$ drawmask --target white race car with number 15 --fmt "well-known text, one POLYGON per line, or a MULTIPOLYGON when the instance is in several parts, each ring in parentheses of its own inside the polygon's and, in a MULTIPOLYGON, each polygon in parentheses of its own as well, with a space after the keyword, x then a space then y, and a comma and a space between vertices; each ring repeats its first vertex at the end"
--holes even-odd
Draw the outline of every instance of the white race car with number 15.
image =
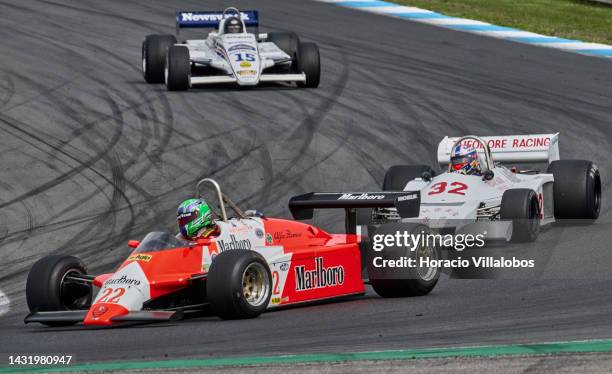
POLYGON ((148 35, 142 44, 142 69, 145 80, 149 83, 165 83, 169 91, 186 90, 194 85, 234 83, 240 86, 254 86, 264 82, 282 82, 295 83, 300 87, 318 88, 320 77, 320 60, 318 46, 314 43, 301 42, 294 32, 249 33, 246 27, 258 29, 259 16, 257 11, 243 11, 231 7, 221 11, 196 12, 192 11, 178 11, 176 17, 177 36, 182 28, 204 28, 213 29, 205 39, 191 39, 178 43, 175 35, 148 35))

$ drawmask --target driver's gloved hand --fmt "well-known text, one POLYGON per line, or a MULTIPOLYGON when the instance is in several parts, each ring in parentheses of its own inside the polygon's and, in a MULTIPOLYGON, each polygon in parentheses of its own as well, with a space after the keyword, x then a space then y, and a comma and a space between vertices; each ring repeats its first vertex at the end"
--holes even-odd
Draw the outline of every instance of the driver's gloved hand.
POLYGON ((264 216, 263 212, 255 210, 248 210, 244 212, 247 217, 252 217, 263 218, 264 216))

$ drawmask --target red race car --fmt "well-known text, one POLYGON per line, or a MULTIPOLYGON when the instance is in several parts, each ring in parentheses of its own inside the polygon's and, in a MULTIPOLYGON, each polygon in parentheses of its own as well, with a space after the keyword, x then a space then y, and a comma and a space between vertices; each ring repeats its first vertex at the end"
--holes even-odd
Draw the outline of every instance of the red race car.
MULTIPOLYGON (((391 251, 373 252, 357 233, 357 208, 396 207, 398 199, 419 203, 412 192, 341 193, 312 193, 292 198, 289 205, 295 219, 312 219, 313 209, 328 208, 346 208, 347 234, 332 234, 312 225, 293 220, 269 218, 255 212, 245 213, 223 194, 218 184, 213 179, 202 179, 197 186, 197 197, 202 185, 213 186, 218 204, 215 236, 188 242, 166 232, 150 232, 142 241, 130 240, 127 245, 135 249, 115 272, 96 276, 88 275, 82 262, 74 256, 53 255, 43 258, 34 264, 27 278, 26 295, 30 312, 24 322, 38 322, 51 326, 64 326, 82 322, 86 325, 109 325, 124 322, 146 322, 176 320, 193 311, 200 311, 206 306, 223 319, 253 318, 270 308, 361 294, 365 293, 363 273, 369 273, 369 281, 380 296, 410 296, 427 294, 434 288, 440 273, 438 268, 414 268, 383 270, 373 267, 368 256, 439 256, 436 248, 419 248, 415 251, 391 251), (225 204, 234 210, 235 217, 228 219, 225 204), (368 264, 368 271, 362 272, 363 262, 368 264)), ((400 229, 414 231, 426 229, 423 225, 391 223, 380 227, 378 232, 400 229)))

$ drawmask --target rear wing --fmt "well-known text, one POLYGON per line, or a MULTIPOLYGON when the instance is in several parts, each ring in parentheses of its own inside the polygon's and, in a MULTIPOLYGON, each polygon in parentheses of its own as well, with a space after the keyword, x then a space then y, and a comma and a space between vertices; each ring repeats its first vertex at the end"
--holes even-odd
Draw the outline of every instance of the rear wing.
MULTIPOLYGON (((178 11, 176 14, 176 29, 178 34, 179 30, 183 28, 217 28, 224 15, 224 11, 178 11)), ((241 17, 246 27, 253 27, 257 28, 259 25, 259 15, 257 10, 250 10, 248 11, 240 11, 241 17)))
POLYGON ((289 208, 295 220, 302 220, 313 219, 314 209, 345 209, 346 215, 346 233, 356 233, 357 219, 357 214, 356 209, 363 208, 397 208, 400 217, 405 218, 418 217, 420 209, 420 193, 417 191, 411 191, 393 192, 386 191, 382 192, 355 192, 333 193, 309 193, 292 197, 289 202, 289 208))
MULTIPOLYGON (((519 135, 479 137, 489 145, 493 162, 510 163, 530 163, 551 162, 559 159, 558 133, 552 134, 519 135)), ((445 137, 440 143, 438 147, 438 162, 442 168, 449 164, 452 145, 460 138, 458 137, 451 138, 445 137)), ((462 146, 472 146, 476 147, 481 155, 484 155, 484 149, 480 143, 472 139, 467 139, 462 142, 462 146)))

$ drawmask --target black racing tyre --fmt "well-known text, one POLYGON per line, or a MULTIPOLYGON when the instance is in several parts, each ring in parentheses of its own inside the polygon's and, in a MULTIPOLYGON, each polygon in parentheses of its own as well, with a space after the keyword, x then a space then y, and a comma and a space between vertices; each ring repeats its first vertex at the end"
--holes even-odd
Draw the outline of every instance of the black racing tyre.
POLYGON ((169 48, 167 55, 164 74, 165 74, 165 81, 168 91, 183 91, 188 89, 190 85, 191 66, 189 52, 188 48, 184 46, 173 46, 169 48))
POLYGON ((166 34, 162 35, 147 35, 142 44, 142 70, 144 78, 147 83, 164 83, 164 67, 167 50, 173 45, 177 43, 177 41, 174 35, 166 34))
POLYGON ((530 242, 535 241, 539 234, 540 230, 540 207, 537 195, 532 189, 510 189, 503 192, 500 213, 500 220, 512 220, 512 231, 511 242, 530 242))
POLYGON ((550 163, 546 173, 553 174, 554 178, 553 190, 554 200, 554 215, 556 219, 576 219, 585 220, 584 223, 591 223, 598 218, 600 212, 601 202, 601 193, 602 189, 600 173, 598 167, 593 162, 584 160, 558 160, 550 163))
POLYGON ((441 258, 439 249, 434 246, 423 246, 421 242, 413 252, 410 247, 399 245, 385 246, 379 251, 375 250, 382 242, 378 241, 386 235, 394 235, 398 232, 407 232, 412 235, 421 234, 431 234, 431 230, 427 226, 416 223, 389 223, 380 226, 370 237, 370 245, 366 257, 369 281, 376 293, 382 297, 399 297, 422 296, 431 292, 437 283, 441 272, 439 267, 420 263, 420 258, 428 258, 433 261, 441 258), (403 258, 414 259, 414 266, 393 267, 387 266, 382 268, 383 260, 397 261, 403 258))
POLYGON ((318 88, 320 81, 320 56, 318 46, 314 43, 300 43, 298 50, 297 68, 298 72, 303 72, 306 76, 306 81, 297 83, 299 87, 314 88, 318 88))
POLYGON ((293 71, 297 68, 296 61, 297 61, 298 49, 300 43, 299 38, 296 33, 292 32, 269 32, 265 41, 272 42, 284 52, 289 55, 292 60, 291 69, 293 71))
POLYGON ((430 167, 426 165, 396 165, 389 168, 386 173, 382 185, 382 189, 385 191, 403 191, 408 182, 416 178, 421 178, 424 173, 428 173, 433 178, 437 173, 430 167))
MULTIPOLYGON (((91 286, 78 283, 70 282, 65 280, 66 275, 73 274, 87 274, 86 268, 82 262, 77 258, 72 256, 58 255, 51 255, 38 260, 32 267, 28 275, 26 285, 26 299, 30 312, 74 310, 83 309, 91 304, 92 290, 91 286)), ((44 322, 49 326, 66 326, 75 324, 75 322, 44 322)))
POLYGON ((272 288, 272 277, 268 265, 265 260, 259 253, 248 250, 229 250, 221 253, 214 258, 209 269, 206 284, 207 297, 211 308, 216 315, 223 319, 243 319, 256 317, 266 310, 271 296, 272 288))

